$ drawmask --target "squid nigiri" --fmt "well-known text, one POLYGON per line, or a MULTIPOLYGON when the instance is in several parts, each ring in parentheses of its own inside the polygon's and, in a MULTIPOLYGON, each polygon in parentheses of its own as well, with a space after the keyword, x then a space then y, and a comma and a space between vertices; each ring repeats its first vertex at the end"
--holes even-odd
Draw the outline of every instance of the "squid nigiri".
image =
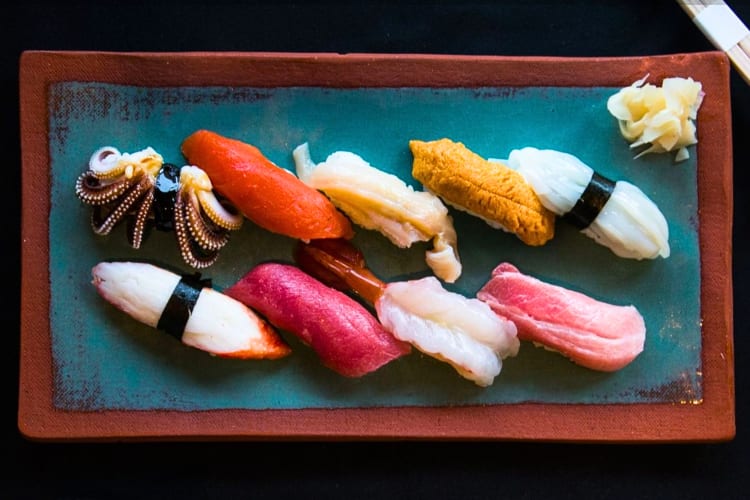
POLYGON ((295 256, 298 263, 305 271, 320 278, 331 286, 352 291, 374 306, 379 320, 386 330, 402 341, 407 342, 427 355, 448 363, 463 377, 482 387, 490 386, 501 371, 504 359, 516 355, 520 345, 514 323, 495 314, 484 302, 446 290, 434 276, 414 280, 386 283, 377 278, 366 266, 362 254, 348 242, 340 240, 313 241, 308 244, 299 243, 295 256))
POLYGON ((616 371, 629 364, 643 351, 646 332, 645 321, 634 305, 615 305, 596 300, 582 293, 551 284, 522 273, 512 264, 502 263, 493 270, 490 280, 476 293, 478 298, 489 305, 497 314, 514 322, 518 330, 518 337, 562 354, 581 366, 600 371, 616 371))
POLYGON ((92 268, 92 283, 100 295, 118 309, 140 322, 174 336, 184 344, 220 357, 248 359, 276 359, 284 357, 291 353, 291 349, 268 323, 243 304, 211 288, 208 280, 201 280, 192 275, 181 276, 151 264, 135 262, 100 262, 92 268))
POLYGON ((410 345, 398 340, 384 329, 373 315, 362 305, 347 295, 322 283, 295 266, 282 263, 268 262, 257 265, 224 292, 259 312, 276 327, 292 333, 316 352, 324 365, 344 376, 351 377, 361 377, 410 352, 410 345))
POLYGON ((521 175, 501 163, 488 161, 470 150, 461 143, 445 138, 440 140, 428 142, 413 140, 409 142, 413 157, 412 175, 428 190, 441 198, 447 203, 482 219, 493 227, 513 233, 527 245, 541 246, 554 237, 555 216, 540 201, 532 188, 521 175))
POLYGON ((438 197, 430 193, 417 191, 396 176, 375 168, 358 155, 347 151, 335 151, 323 162, 316 164, 311 159, 308 143, 304 143, 293 150, 298 177, 308 185, 323 192, 329 199, 355 223, 365 228, 378 231, 400 248, 407 248, 416 242, 433 240, 433 249, 426 252, 426 262, 438 277, 449 283, 455 282, 460 276, 462 269, 458 254, 456 232, 448 210, 438 197))
POLYGON ((210 177, 215 190, 224 196, 246 217, 269 231, 304 240, 323 238, 352 238, 353 231, 350 221, 320 192, 306 185, 290 172, 274 164, 253 145, 206 130, 197 130, 182 142, 182 152, 190 163, 203 169, 210 177))
POLYGON ((639 259, 667 258, 670 254, 668 225, 664 216, 655 203, 636 186, 623 180, 613 181, 601 176, 578 158, 570 154, 548 149, 542 150, 531 147, 511 151, 507 164, 523 176, 534 189, 542 203, 550 210, 573 224, 585 234, 621 257, 639 259))

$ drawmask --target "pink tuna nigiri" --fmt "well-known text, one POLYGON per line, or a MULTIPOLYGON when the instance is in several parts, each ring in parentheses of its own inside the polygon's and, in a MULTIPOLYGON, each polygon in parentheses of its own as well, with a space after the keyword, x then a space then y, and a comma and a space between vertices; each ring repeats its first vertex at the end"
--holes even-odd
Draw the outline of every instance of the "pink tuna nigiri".
POLYGON ((515 322, 520 340, 528 340, 560 353, 579 365, 599 371, 615 371, 627 365, 641 353, 644 347, 646 329, 643 317, 634 306, 613 305, 596 300, 584 294, 542 281, 522 273, 514 266, 508 263, 502 263, 493 270, 491 278, 477 293, 477 297, 488 304, 497 314, 515 322))
POLYGON ((398 340, 384 329, 373 315, 351 297, 322 283, 298 268, 287 264, 267 262, 254 267, 236 283, 224 291, 225 294, 247 305, 262 314, 273 325, 294 334, 317 353, 324 365, 347 377, 359 377, 376 370, 389 362, 410 352, 410 345, 398 340))

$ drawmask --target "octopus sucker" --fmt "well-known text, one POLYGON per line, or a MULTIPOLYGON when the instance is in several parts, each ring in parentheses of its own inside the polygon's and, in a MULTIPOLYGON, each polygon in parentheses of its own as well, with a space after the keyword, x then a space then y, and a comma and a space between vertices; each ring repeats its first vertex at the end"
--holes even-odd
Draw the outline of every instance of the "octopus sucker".
POLYGON ((210 191, 199 191, 196 194, 201 207, 208 218, 215 224, 223 229, 232 230, 237 230, 241 227, 243 220, 243 216, 238 213, 232 213, 225 205, 226 202, 222 202, 210 191))
POLYGON ((139 182, 118 198, 114 200, 114 204, 109 211, 105 211, 105 207, 101 205, 96 207, 92 213, 92 228, 96 234, 101 235, 109 234, 114 227, 120 222, 130 213, 131 209, 153 186, 151 181, 146 177, 142 177, 139 182))
POLYGON ((131 219, 127 232, 130 245, 135 249, 139 249, 143 240, 152 207, 154 200, 153 190, 148 190, 140 204, 134 218, 131 219))
POLYGON ((190 203, 185 203, 184 196, 178 196, 175 206, 175 221, 174 228, 177 238, 179 250, 184 261, 193 268, 200 269, 211 266, 218 259, 218 249, 212 251, 201 247, 193 237, 189 220, 186 212, 189 211, 190 203))
POLYGON ((91 226, 95 234, 106 235, 121 222, 127 219, 127 235, 129 244, 138 250, 146 237, 147 230, 153 227, 162 231, 175 231, 182 258, 189 265, 195 268, 204 268, 213 264, 218 256, 218 252, 229 240, 229 231, 239 229, 245 217, 226 201, 220 201, 214 193, 210 179, 202 169, 189 165, 179 167, 170 163, 165 163, 161 155, 149 147, 135 153, 122 153, 114 147, 107 146, 94 151, 89 161, 89 169, 77 178, 74 191, 82 203, 92 206, 91 226))
POLYGON ((190 191, 181 192, 180 199, 184 217, 188 222, 188 229, 196 244, 205 250, 217 250, 221 248, 228 242, 229 234, 226 230, 216 226, 204 218, 205 213, 202 208, 195 193, 190 191))
POLYGON ((89 171, 82 174, 77 178, 75 189, 76 195, 84 202, 90 205, 102 205, 113 202, 123 194, 133 183, 126 179, 115 182, 107 183, 94 175, 89 171))

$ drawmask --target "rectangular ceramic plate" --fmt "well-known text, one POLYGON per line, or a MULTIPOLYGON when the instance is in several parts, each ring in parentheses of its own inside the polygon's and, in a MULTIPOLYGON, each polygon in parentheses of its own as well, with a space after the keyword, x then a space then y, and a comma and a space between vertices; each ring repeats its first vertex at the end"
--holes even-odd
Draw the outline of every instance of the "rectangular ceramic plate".
MULTIPOLYGON (((731 263, 732 168, 728 60, 719 52, 628 58, 570 58, 462 56, 202 53, 154 54, 31 52, 23 54, 20 74, 23 169, 23 264, 19 427, 26 437, 43 440, 274 439, 482 439, 635 442, 662 441, 722 441, 734 437, 731 263), (517 357, 509 358, 492 386, 484 389, 458 376, 449 366, 414 352, 360 379, 346 379, 321 365, 312 351, 283 332, 294 354, 280 361, 238 361, 211 357, 128 318, 101 299, 90 284, 90 268, 99 261, 111 259, 145 260, 187 273, 171 233, 153 233, 139 251, 128 247, 122 226, 103 238, 90 231, 88 210, 74 195, 74 184, 94 150, 109 145, 129 153, 152 145, 170 163, 184 164, 179 145, 188 134, 203 127, 254 144, 279 166, 292 170, 291 149, 306 141, 318 162, 336 150, 349 150, 413 185, 408 140, 452 138, 484 157, 505 158, 512 149, 530 145, 573 153, 608 178, 633 182, 658 204, 670 224, 670 258, 640 261, 623 259, 559 221, 552 242, 533 248, 465 213, 452 211, 464 267, 463 276, 448 289, 473 297, 499 262, 511 262, 524 272, 611 303, 636 305, 648 327, 645 349, 630 365, 613 374, 581 368, 559 355, 524 343, 517 357), (605 106, 609 95, 645 76, 657 84, 669 76, 691 77, 701 83, 706 95, 697 117, 698 144, 689 148, 690 160, 674 164, 673 155, 649 155, 636 159, 605 106)), ((292 240, 261 229, 248 221, 223 250, 218 262, 203 272, 221 290, 258 263, 270 259, 291 262, 292 240)), ((355 240, 374 272, 387 282, 427 275, 422 245, 399 250, 379 234, 359 228, 355 240)))

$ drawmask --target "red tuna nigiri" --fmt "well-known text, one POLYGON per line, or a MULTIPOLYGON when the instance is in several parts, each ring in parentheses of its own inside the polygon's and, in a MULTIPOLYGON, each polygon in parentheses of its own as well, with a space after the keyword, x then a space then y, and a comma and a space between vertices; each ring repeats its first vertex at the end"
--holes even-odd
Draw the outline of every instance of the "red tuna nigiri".
POLYGON ((189 163, 198 166, 208 174, 215 190, 227 198, 246 217, 267 230, 306 241, 321 238, 350 238, 354 235, 351 223, 322 193, 306 185, 290 172, 274 164, 253 145, 206 130, 199 130, 187 137, 182 143, 182 151, 189 163))
POLYGON ((502 263, 493 270, 491 278, 477 293, 477 297, 488 304, 499 315, 509 319, 516 324, 519 339, 530 341, 559 352, 577 364, 599 371, 614 371, 624 367, 636 358, 643 350, 646 330, 644 319, 634 306, 613 305, 596 300, 584 294, 542 281, 522 273, 514 266, 508 263, 502 263))
POLYGON ((384 329, 373 315, 359 303, 342 292, 327 286, 293 265, 267 262, 259 265, 251 270, 236 283, 224 291, 225 294, 247 305, 265 316, 272 325, 296 335, 319 355, 324 365, 345 376, 360 377, 410 352, 409 344, 399 341, 384 329))

